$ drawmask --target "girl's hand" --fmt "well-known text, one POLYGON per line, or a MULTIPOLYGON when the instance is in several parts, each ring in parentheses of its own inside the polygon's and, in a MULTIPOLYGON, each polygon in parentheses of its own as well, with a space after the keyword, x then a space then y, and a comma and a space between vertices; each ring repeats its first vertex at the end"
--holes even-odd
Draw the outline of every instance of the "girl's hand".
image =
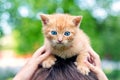
POLYGON ((33 55, 31 59, 27 62, 17 75, 15 76, 13 80, 31 80, 33 75, 37 69, 39 64, 43 62, 42 61, 48 57, 50 53, 49 50, 46 50, 44 45, 43 47, 39 48, 33 55))
POLYGON ((102 70, 101 67, 101 63, 99 55, 90 47, 88 51, 89 51, 90 58, 87 60, 89 61, 85 60, 85 64, 87 65, 89 69, 95 73, 98 79, 99 80, 108 80, 105 74, 102 70))
POLYGON ((46 57, 47 59, 47 57, 50 53, 50 51, 45 49, 45 46, 43 46, 37 50, 36 51, 33 55, 29 62, 27 62, 31 64, 31 62, 33 66, 33 64, 36 65, 40 65, 38 64, 42 63, 42 62, 46 57))

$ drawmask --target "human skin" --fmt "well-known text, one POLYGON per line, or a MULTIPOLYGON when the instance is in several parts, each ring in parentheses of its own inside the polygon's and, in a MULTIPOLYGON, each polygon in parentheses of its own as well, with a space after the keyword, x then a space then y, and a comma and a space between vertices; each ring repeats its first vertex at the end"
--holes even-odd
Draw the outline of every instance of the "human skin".
MULTIPOLYGON (((47 58, 50 54, 50 51, 45 49, 45 46, 43 46, 37 50, 36 51, 33 55, 23 67, 17 74, 14 78, 13 80, 31 80, 33 75, 36 71, 38 67, 38 65, 42 63, 43 60, 47 58)), ((98 80, 108 80, 104 72, 103 72, 101 68, 101 64, 99 56, 90 48, 88 50, 90 55, 89 60, 89 61, 84 60, 86 61, 84 61, 86 65, 87 65, 89 69, 95 73, 98 78, 98 80)))
POLYGON ((98 79, 99 80, 108 80, 107 76, 106 76, 101 67, 101 63, 99 55, 90 47, 88 50, 89 52, 90 57, 88 61, 86 60, 84 61, 88 68, 95 73, 98 79))
POLYGON ((28 61, 23 67, 17 74, 14 78, 13 80, 31 80, 31 79, 33 75, 37 69, 39 64, 43 62, 42 61, 48 57, 50 53, 50 52, 45 50, 45 46, 44 46, 40 48, 33 54, 33 55, 30 59, 29 61, 28 59, 28 61))

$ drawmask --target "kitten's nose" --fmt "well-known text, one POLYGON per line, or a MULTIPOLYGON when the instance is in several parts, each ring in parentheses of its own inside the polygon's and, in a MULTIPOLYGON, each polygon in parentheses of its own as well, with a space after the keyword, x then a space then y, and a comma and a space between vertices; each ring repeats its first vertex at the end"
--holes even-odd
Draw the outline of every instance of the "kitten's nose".
POLYGON ((61 43, 62 43, 62 40, 58 39, 58 42, 61 43))

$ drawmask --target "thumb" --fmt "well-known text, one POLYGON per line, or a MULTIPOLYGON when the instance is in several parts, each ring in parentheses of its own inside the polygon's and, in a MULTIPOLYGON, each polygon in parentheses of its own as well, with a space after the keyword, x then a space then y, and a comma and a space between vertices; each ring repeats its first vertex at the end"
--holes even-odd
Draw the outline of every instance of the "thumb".
POLYGON ((50 52, 45 52, 45 53, 39 56, 38 59, 40 63, 50 55, 50 52))
POLYGON ((84 61, 84 62, 90 70, 97 74, 99 72, 97 67, 93 65, 87 61, 84 61))

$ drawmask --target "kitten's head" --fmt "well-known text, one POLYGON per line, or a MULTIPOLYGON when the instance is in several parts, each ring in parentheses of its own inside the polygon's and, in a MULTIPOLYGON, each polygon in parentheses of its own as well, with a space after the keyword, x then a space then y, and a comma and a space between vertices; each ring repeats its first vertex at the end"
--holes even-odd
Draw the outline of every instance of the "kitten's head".
POLYGON ((39 16, 41 16, 41 18, 43 26, 43 32, 45 37, 50 41, 53 46, 69 46, 72 42, 73 41, 77 31, 79 28, 80 23, 82 18, 82 16, 73 16, 66 14, 58 14, 48 15, 44 14, 39 16))

